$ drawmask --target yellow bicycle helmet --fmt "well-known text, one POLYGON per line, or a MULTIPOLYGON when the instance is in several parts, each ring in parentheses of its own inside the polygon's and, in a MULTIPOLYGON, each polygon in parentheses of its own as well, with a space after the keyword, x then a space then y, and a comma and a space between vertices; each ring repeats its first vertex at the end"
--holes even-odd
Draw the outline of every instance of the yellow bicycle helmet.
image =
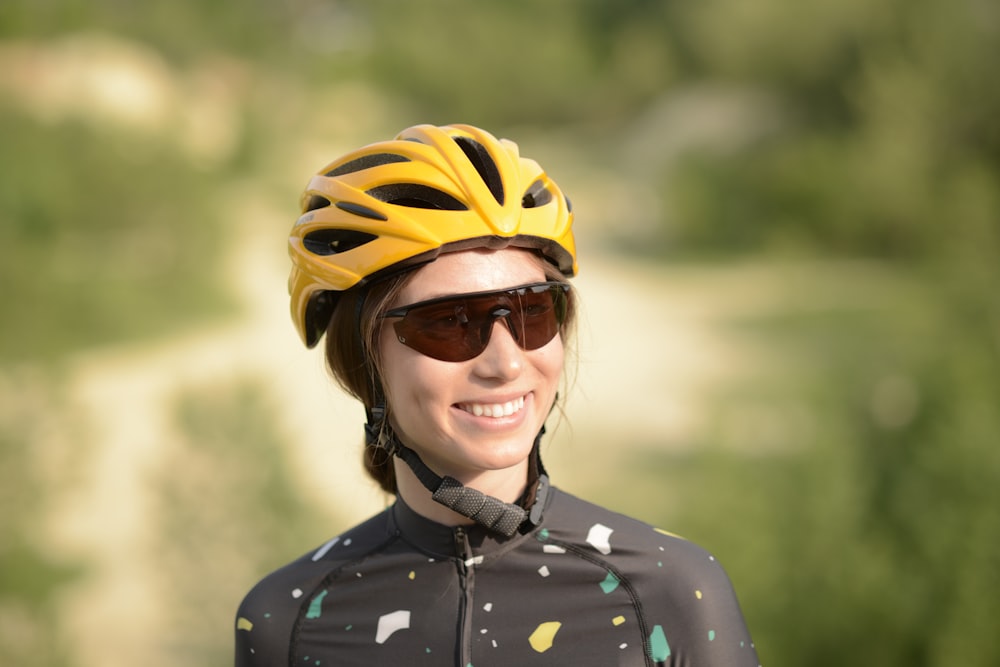
POLYGON ((520 157, 516 144, 469 125, 418 125, 402 131, 395 139, 363 147, 330 164, 311 179, 301 199, 302 211, 289 237, 289 251, 294 265, 289 280, 292 318, 306 346, 314 347, 323 335, 340 292, 432 261, 439 253, 474 248, 501 248, 509 246, 536 250, 570 278, 577 270, 570 203, 535 161, 520 157))

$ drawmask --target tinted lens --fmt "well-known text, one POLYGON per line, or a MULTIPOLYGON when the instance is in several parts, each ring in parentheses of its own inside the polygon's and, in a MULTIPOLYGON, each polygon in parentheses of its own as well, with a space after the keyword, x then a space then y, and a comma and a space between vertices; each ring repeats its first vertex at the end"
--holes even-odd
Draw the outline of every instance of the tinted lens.
POLYGON ((423 354, 439 360, 456 362, 472 359, 484 351, 490 339, 494 323, 498 320, 506 326, 521 349, 533 350, 543 346, 553 339, 566 317, 569 286, 561 283, 540 283, 507 290, 435 299, 388 311, 383 317, 400 317, 393 325, 399 341, 423 354))

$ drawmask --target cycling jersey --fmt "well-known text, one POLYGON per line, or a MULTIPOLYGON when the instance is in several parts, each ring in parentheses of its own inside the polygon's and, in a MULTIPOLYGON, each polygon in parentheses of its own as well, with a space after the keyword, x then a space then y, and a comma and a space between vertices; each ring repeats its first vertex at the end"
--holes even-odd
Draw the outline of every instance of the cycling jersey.
POLYGON ((729 579, 716 559, 697 545, 550 487, 536 505, 535 523, 528 521, 509 539, 477 525, 449 527, 419 516, 400 498, 386 510, 263 579, 243 600, 236 621, 236 667, 444 666, 469 667, 594 666, 637 666, 757 667, 758 660, 729 579))

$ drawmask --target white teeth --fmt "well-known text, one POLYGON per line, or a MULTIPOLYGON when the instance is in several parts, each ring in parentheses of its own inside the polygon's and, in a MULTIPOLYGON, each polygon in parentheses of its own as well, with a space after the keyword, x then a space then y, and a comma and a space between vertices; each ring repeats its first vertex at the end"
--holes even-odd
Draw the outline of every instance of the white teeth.
POLYGON ((473 403, 461 404, 462 409, 478 417, 483 416, 496 418, 513 415, 524 407, 524 396, 517 399, 501 404, 485 404, 473 403))

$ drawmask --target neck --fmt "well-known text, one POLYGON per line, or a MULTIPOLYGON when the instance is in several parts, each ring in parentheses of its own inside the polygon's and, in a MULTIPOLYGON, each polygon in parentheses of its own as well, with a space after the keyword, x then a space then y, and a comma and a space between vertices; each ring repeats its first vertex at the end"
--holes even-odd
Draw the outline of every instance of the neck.
MULTIPOLYGON (((395 456, 393 462, 399 494, 415 512, 428 519, 447 526, 471 525, 474 521, 453 511, 433 500, 431 492, 427 490, 407 464, 395 456)), ((487 471, 471 476, 464 476, 458 480, 466 486, 508 503, 515 503, 524 493, 528 480, 528 462, 526 460, 516 465, 502 470, 487 471)))

